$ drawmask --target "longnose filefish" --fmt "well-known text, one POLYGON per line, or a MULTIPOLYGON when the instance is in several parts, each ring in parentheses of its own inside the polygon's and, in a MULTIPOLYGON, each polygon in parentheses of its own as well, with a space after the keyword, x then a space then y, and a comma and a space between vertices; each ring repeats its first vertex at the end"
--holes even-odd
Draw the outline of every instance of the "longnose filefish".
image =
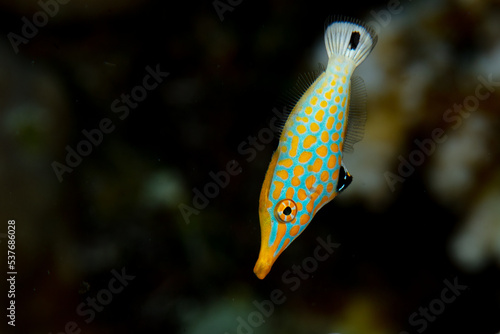
POLYGON ((351 183, 352 177, 343 163, 343 153, 352 151, 354 144, 362 138, 366 115, 366 96, 362 79, 352 76, 354 70, 368 55, 376 44, 377 37, 373 29, 356 20, 345 18, 335 18, 327 25, 324 37, 329 60, 326 69, 312 78, 306 83, 308 77, 302 78, 302 94, 291 111, 282 129, 277 150, 273 154, 261 191, 259 201, 259 215, 261 231, 261 246, 258 260, 253 271, 261 280, 265 277, 278 257, 306 228, 320 208, 333 199, 351 183))

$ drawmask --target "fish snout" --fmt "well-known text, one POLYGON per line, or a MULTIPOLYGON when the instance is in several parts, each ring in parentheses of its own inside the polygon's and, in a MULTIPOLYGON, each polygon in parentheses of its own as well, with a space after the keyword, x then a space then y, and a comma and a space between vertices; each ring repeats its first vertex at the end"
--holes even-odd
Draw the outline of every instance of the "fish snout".
POLYGON ((261 248, 260 254, 258 259, 255 265, 254 270, 255 275, 260 279, 264 279, 270 271, 272 266, 273 265, 275 260, 270 253, 266 255, 266 250, 261 248))

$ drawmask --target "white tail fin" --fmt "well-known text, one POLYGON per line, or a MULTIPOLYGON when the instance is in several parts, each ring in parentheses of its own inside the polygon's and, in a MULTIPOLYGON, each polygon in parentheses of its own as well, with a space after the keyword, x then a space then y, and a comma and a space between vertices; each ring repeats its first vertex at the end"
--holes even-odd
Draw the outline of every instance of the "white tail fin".
POLYGON ((330 58, 335 55, 343 55, 353 60, 357 66, 367 57, 377 42, 377 36, 373 29, 357 20, 348 18, 341 17, 332 19, 325 32, 325 43, 329 59, 330 58))

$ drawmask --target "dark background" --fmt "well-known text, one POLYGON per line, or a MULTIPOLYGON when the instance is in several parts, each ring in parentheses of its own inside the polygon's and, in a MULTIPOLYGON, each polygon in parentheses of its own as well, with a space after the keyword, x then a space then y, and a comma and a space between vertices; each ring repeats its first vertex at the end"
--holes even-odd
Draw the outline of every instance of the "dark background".
MULTIPOLYGON (((16 220, 16 328, 9 327, 3 314, 2 333, 61 333, 68 325, 76 333, 288 333, 497 333, 500 329, 500 224, 499 85, 471 111, 451 121, 444 118, 446 111, 476 93, 480 77, 500 82, 500 9, 495 1, 403 1, 341 2, 300 1, 240 2, 220 18, 212 2, 111 1, 107 2, 70 0, 15 52, 8 33, 22 34, 23 16, 33 23, 33 15, 43 9, 34 1, 1 2, 0 39, 0 233, 7 233, 7 220, 16 220), (344 14, 375 23, 380 38, 377 46, 357 72, 365 79, 368 95, 368 117, 365 138, 345 160, 354 179, 352 186, 317 214, 307 230, 283 253, 263 282, 252 273, 259 249, 258 198, 265 171, 278 141, 260 143, 254 157, 241 151, 268 126, 278 99, 294 85, 299 74, 317 69, 318 62, 327 63, 323 40, 323 24, 329 15, 344 14), (85 137, 81 131, 96 129, 105 117, 115 126, 60 182, 53 168, 54 161, 65 165, 67 145, 74 150, 85 137), (111 108, 112 102, 142 84, 147 65, 170 74, 122 120, 111 108), (235 159, 242 171, 186 220, 178 205, 193 206, 194 189, 201 191, 212 181, 210 173, 222 171, 235 159), (341 244, 337 250, 298 285, 287 283, 281 276, 315 252, 318 237, 341 244), (434 129, 444 129, 443 139, 393 190, 385 179, 389 172, 397 176, 401 159, 408 161, 420 149, 414 140, 430 140, 434 129), (424 326, 421 314, 409 322, 412 314, 432 305, 438 308, 446 280, 468 287, 424 326), (260 319, 254 302, 269 300, 274 289, 281 290, 286 300, 260 319), (108 293, 114 270, 134 277, 119 293, 108 293), (91 317, 76 310, 90 310, 89 300, 98 296, 107 303, 91 317), (252 323, 265 320, 261 325, 239 327, 239 319, 252 323)), ((7 308, 7 235, 1 234, 3 308, 7 308)))

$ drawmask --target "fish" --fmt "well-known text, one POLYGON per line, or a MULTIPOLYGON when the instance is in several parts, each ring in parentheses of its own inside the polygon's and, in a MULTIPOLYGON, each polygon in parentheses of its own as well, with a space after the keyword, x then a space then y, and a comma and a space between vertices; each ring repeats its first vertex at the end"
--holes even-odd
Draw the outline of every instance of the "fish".
POLYGON ((325 44, 328 57, 328 64, 313 75, 299 77, 294 104, 282 126, 277 149, 273 153, 259 196, 259 217, 261 233, 261 242, 259 256, 253 271, 259 279, 264 279, 279 256, 306 228, 320 209, 348 187, 353 178, 345 166, 343 160, 343 152, 352 152, 354 144, 362 139, 366 120, 366 94, 363 79, 352 75, 354 71, 370 53, 376 44, 378 38, 373 28, 356 19, 345 17, 334 17, 325 24, 325 44))

